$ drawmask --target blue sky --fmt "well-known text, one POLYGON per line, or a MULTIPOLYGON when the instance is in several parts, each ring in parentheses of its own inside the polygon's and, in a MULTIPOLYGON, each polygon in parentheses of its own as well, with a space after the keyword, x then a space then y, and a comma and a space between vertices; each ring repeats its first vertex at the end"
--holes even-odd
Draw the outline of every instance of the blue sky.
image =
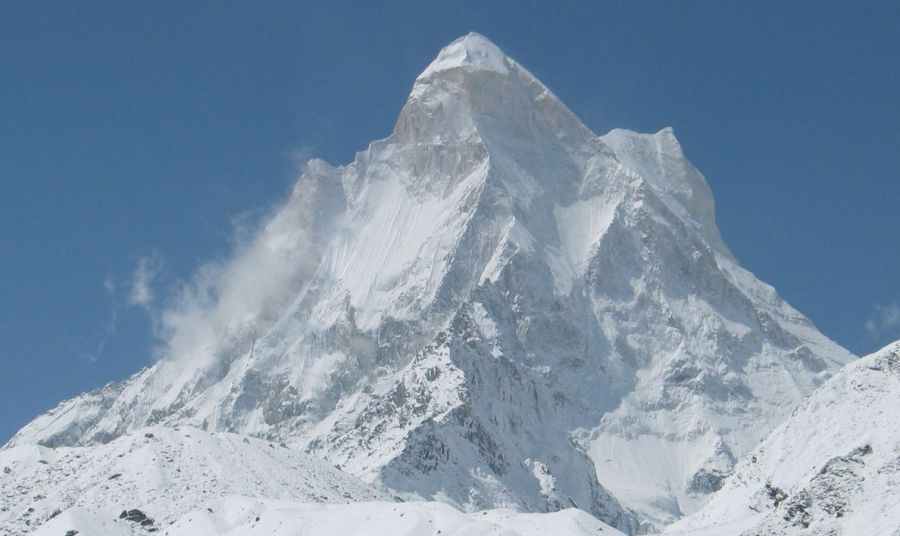
POLYGON ((363 3, 199 2, 4 2, 0 12, 0 341, 0 442, 33 417, 63 399, 125 377, 153 361, 154 316, 201 264, 226 257, 240 236, 288 192, 304 159, 313 155, 341 165, 370 141, 388 135, 415 77, 444 45, 468 31, 483 33, 542 80, 598 134, 619 126, 645 132, 672 125, 690 158, 706 176, 714 192, 722 235, 745 267, 776 288, 826 334, 860 354, 900 336, 900 8, 898 2, 402 2, 368 10, 363 3))

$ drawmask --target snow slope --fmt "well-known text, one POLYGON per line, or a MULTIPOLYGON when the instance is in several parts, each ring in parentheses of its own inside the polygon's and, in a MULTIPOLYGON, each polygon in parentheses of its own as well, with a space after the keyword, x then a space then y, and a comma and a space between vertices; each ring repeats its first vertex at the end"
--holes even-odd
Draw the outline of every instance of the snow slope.
POLYGON ((159 426, 141 430, 103 445, 88 447, 60 447, 20 446, 0 451, 0 464, 4 469, 0 483, 0 534, 62 535, 71 530, 94 536, 145 535, 155 532, 171 536, 270 535, 436 535, 502 536, 552 534, 576 536, 603 534, 613 536, 622 534, 580 510, 570 509, 546 515, 524 514, 506 510, 485 511, 467 515, 443 503, 400 503, 349 475, 307 455, 273 443, 226 433, 210 433, 191 427, 170 428, 159 426), (137 508, 155 521, 145 526, 119 517, 120 512, 137 508))
POLYGON ((852 363, 812 394, 763 442, 738 464, 733 474, 702 510, 667 528, 666 534, 690 536, 739 535, 753 536, 778 535, 843 535, 900 536, 900 372, 900 345, 898 341, 873 354, 852 363))
MULTIPOLYGON (((572 536, 623 536, 620 532, 577 509, 569 509, 547 514, 526 514, 505 510, 495 510, 465 514, 443 503, 402 503, 370 502, 336 505, 268 501, 242 497, 228 497, 212 504, 210 509, 198 509, 187 513, 158 533, 167 536, 450 536, 543 536, 547 535, 572 536)), ((147 535, 146 530, 132 523, 101 516, 87 510, 71 510, 63 513, 35 532, 35 536, 57 536, 73 529, 92 536, 120 536, 147 535)))
MULTIPOLYGON (((265 499, 323 503, 387 500, 392 498, 357 479, 305 454, 277 444, 227 433, 210 433, 189 427, 171 428, 156 426, 123 436, 107 444, 88 447, 61 447, 21 446, 0 450, 0 503, 0 534, 21 534, 74 507, 89 512, 100 520, 116 520, 122 510, 140 509, 155 520, 157 525, 167 525, 191 510, 208 508, 223 496, 242 495, 265 499)), ((81 530, 90 535, 93 530, 81 530)))
POLYGON ((407 497, 440 500, 467 510, 508 508, 537 513, 579 506, 626 533, 636 531, 641 521, 658 527, 698 508, 743 454, 747 453, 812 390, 854 357, 821 334, 771 288, 740 267, 718 234, 712 194, 702 176, 688 161, 670 128, 648 136, 618 129, 598 138, 536 78, 483 37, 472 33, 448 45, 416 80, 391 136, 373 143, 342 168, 312 160, 288 200, 260 231, 251 245, 224 267, 215 288, 197 290, 199 306, 177 308, 164 318, 170 331, 168 357, 129 379, 63 403, 20 430, 9 445, 88 445, 104 443, 151 424, 181 424, 251 435, 305 449, 365 480, 407 497))

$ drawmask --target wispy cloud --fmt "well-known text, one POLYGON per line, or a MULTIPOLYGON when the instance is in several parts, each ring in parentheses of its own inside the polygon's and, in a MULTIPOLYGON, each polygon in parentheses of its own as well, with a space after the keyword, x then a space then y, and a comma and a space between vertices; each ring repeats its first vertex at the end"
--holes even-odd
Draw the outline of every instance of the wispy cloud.
POLYGON ((900 337, 900 304, 893 302, 885 306, 875 304, 872 316, 867 320, 865 326, 867 331, 873 339, 880 340, 887 338, 891 338, 900 337))
POLYGON ((158 251, 154 251, 153 253, 140 259, 132 275, 130 290, 128 297, 128 304, 148 310, 154 305, 155 298, 154 283, 163 266, 162 256, 158 251))

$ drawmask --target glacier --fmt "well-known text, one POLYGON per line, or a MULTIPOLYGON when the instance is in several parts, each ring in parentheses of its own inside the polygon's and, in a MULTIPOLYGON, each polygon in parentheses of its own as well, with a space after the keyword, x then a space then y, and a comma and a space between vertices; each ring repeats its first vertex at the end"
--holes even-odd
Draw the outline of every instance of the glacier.
POLYGON ((469 34, 446 46, 415 81, 390 137, 373 142, 344 167, 312 159, 289 197, 225 269, 221 285, 201 293, 207 306, 175 310, 169 316, 168 354, 129 379, 71 399, 26 425, 6 446, 82 447, 109 443, 149 426, 188 426, 252 436, 304 450, 400 498, 441 501, 467 511, 503 508, 535 513, 580 508, 627 534, 657 529, 701 508, 743 458, 813 390, 856 357, 826 337, 772 289, 741 267, 718 233, 711 189, 685 155, 671 128, 647 135, 619 129, 597 137, 541 82, 482 35, 469 34))

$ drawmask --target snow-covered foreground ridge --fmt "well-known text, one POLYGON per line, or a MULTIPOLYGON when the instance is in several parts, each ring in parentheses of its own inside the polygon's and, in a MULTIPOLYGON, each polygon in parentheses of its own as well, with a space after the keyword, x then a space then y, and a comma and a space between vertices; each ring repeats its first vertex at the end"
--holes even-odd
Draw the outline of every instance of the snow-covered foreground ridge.
MULTIPOLYGON (((336 505, 325 505, 262 500, 244 497, 228 497, 212 504, 210 508, 191 511, 170 526, 160 530, 159 534, 166 536, 546 536, 625 536, 579 509, 568 509, 553 513, 535 514, 520 513, 508 510, 494 510, 465 514, 443 503, 400 503, 370 502, 336 505)), ((149 536, 144 527, 82 509, 73 509, 62 514, 34 532, 35 536, 59 536, 72 529, 93 536, 149 536)))
POLYGON ((702 510, 667 528, 666 534, 690 536, 741 535, 749 536, 804 535, 843 535, 900 536, 900 345, 898 341, 871 355, 849 365, 804 401, 783 424, 738 464, 733 474, 702 510))
POLYGON ((176 309, 164 318, 171 331, 168 357, 124 381, 65 402, 20 430, 9 445, 98 445, 152 424, 186 425, 265 438, 310 452, 354 475, 402 497, 439 500, 467 510, 510 508, 535 513, 577 506, 625 532, 635 532, 642 521, 658 527, 696 510, 736 464, 815 387, 854 357, 821 334, 771 288, 740 267, 716 230, 713 198, 702 175, 687 161, 671 129, 648 135, 618 130, 596 137, 539 81, 482 36, 471 34, 448 45, 416 80, 391 136, 373 143, 343 168, 312 160, 289 198, 260 231, 252 244, 228 264, 202 307, 176 309))
POLYGON ((117 519, 122 510, 140 509, 155 520, 155 526, 168 526, 193 509, 205 509, 222 497, 236 495, 297 502, 336 503, 363 501, 391 501, 390 496, 313 457, 278 444, 228 433, 211 433, 190 427, 170 428, 158 426, 140 430, 103 445, 53 448, 26 445, 0 450, 0 467, 4 471, 0 480, 0 534, 21 534, 40 526, 71 508, 79 508, 105 520, 117 519))
POLYGON ((148 535, 154 532, 167 536, 276 535, 458 536, 603 535, 613 536, 622 534, 576 508, 546 515, 499 510, 465 514, 443 503, 403 503, 314 458, 275 443, 224 433, 210 433, 190 427, 174 429, 159 426, 140 430, 101 446, 48 448, 37 446, 22 446, 0 451, 0 466, 5 470, 0 485, 0 534, 17 535, 32 531, 36 535, 61 536, 71 531, 93 536, 148 535), (153 523, 120 518, 121 511, 137 509, 153 523))

